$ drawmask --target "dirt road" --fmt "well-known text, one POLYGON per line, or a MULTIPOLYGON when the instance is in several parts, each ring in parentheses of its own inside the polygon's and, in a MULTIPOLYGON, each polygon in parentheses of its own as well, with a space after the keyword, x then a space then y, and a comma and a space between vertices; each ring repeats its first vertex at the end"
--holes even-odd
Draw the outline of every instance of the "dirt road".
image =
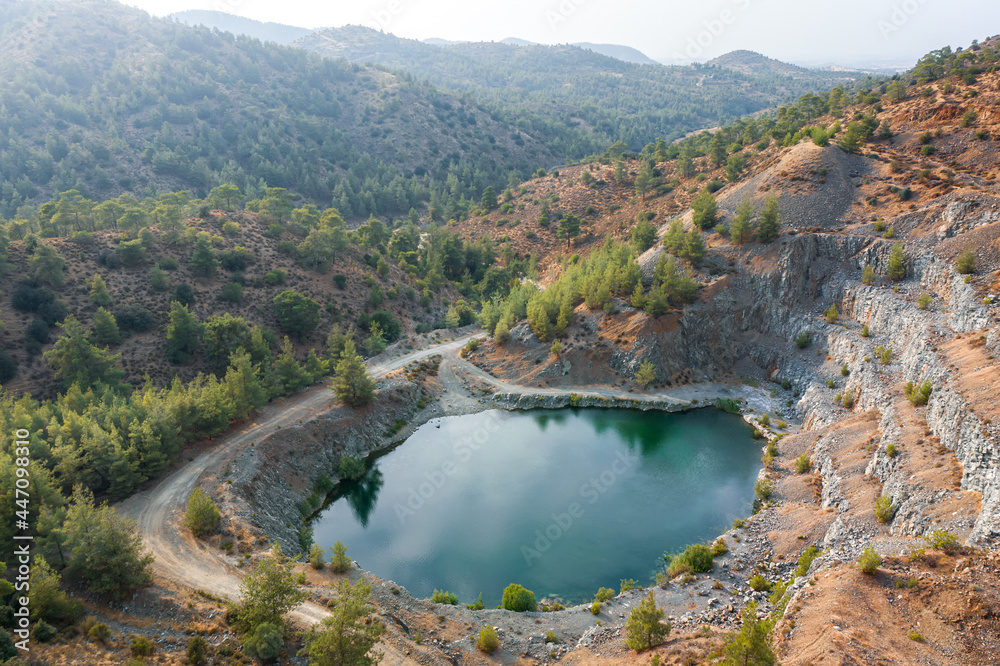
MULTIPOLYGON (((117 505, 118 511, 136 520, 146 545, 155 556, 154 567, 156 574, 188 588, 207 591, 213 595, 234 600, 239 596, 240 573, 220 556, 217 549, 209 548, 191 537, 187 531, 178 528, 187 500, 202 474, 233 455, 240 448, 263 438, 278 429, 311 418, 328 410, 336 403, 335 397, 326 384, 265 406, 258 415, 238 429, 219 438, 210 451, 204 453, 151 488, 133 496, 117 505)), ((410 363, 438 354, 457 357, 457 352, 472 336, 466 336, 459 339, 412 352, 369 365, 371 376, 381 377, 410 363)), ((307 626, 318 622, 328 614, 326 609, 314 604, 305 603, 292 613, 296 621, 307 626)))

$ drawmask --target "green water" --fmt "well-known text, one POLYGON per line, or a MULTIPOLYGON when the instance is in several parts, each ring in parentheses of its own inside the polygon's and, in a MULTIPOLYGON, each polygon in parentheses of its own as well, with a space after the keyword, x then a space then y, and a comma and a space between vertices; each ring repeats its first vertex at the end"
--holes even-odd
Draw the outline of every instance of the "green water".
POLYGON ((590 599, 600 585, 617 589, 621 578, 649 583, 665 553, 711 539, 752 510, 753 487, 760 465, 760 449, 749 427, 737 416, 711 409, 675 414, 612 409, 567 409, 523 412, 494 411, 435 420, 419 428, 404 444, 376 461, 362 480, 352 484, 313 522, 315 542, 326 547, 340 539, 363 568, 406 587, 414 596, 427 597, 436 589, 455 592, 462 603, 472 603, 480 594, 488 607, 498 605, 503 588, 515 581, 534 591, 539 599, 553 593, 572 603, 590 599))

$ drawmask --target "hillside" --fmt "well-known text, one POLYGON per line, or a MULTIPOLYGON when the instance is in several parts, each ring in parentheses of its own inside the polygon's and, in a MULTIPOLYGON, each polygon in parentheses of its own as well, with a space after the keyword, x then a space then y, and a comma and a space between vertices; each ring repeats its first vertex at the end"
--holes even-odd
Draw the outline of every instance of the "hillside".
POLYGON ((98 200, 128 192, 138 197, 185 188, 198 198, 220 183, 234 184, 255 197, 267 186, 288 188, 306 200, 325 207, 333 201, 346 217, 366 219, 370 214, 401 216, 434 200, 440 209, 480 195, 486 186, 505 184, 511 171, 529 172, 556 159, 552 150, 517 128, 495 120, 478 104, 381 70, 322 59, 299 50, 157 19, 115 3, 88 0, 58 4, 59 11, 46 11, 47 3, 21 3, 24 18, 4 24, 0 61, 0 215, 11 219, 23 204, 38 203, 71 188, 98 200))
POLYGON ((238 35, 244 35, 258 40, 274 42, 278 44, 287 45, 310 33, 309 29, 269 22, 262 22, 218 11, 196 10, 188 10, 171 14, 167 17, 192 26, 203 26, 238 35))
POLYGON ((661 64, 650 58, 639 50, 632 47, 614 44, 598 44, 587 42, 580 42, 572 44, 574 46, 593 51, 600 54, 626 62, 643 65, 658 65, 661 64))
POLYGON ((759 76, 777 76, 793 78, 806 78, 815 79, 818 72, 767 57, 757 52, 745 50, 737 50, 722 55, 708 61, 705 65, 741 72, 745 74, 759 76))
POLYGON ((562 155, 577 158, 602 150, 619 139, 635 150, 657 138, 675 139, 693 130, 710 127, 796 97, 810 90, 854 82, 858 75, 805 70, 793 77, 781 72, 745 72, 699 66, 671 67, 628 62, 603 55, 594 47, 523 45, 503 43, 458 43, 445 46, 404 39, 357 25, 314 32, 295 43, 306 50, 355 62, 380 63, 457 92, 470 92, 507 120, 545 133, 546 143, 562 155))

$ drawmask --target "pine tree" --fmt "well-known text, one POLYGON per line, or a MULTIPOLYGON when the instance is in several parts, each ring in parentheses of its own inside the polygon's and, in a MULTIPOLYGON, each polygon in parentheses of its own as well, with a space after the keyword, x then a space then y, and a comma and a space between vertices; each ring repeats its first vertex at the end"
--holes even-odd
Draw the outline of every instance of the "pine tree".
POLYGON ((107 345, 113 345, 118 344, 121 340, 121 334, 115 317, 103 307, 100 307, 95 314, 91 334, 96 343, 107 345))
POLYGON ((354 342, 349 340, 345 344, 344 348, 336 368, 336 378, 333 384, 333 389, 341 401, 353 407, 360 407, 373 402, 376 384, 369 376, 362 359, 357 353, 354 342))
POLYGON ((707 189, 703 189, 699 195, 693 200, 692 205, 694 212, 693 218, 694 224, 703 230, 710 229, 714 226, 717 214, 717 205, 714 196, 707 189))
POLYGON ((315 349, 310 349, 305 366, 305 369, 310 378, 310 382, 315 382, 324 377, 329 373, 329 365, 327 361, 319 357, 315 349))
POLYGON ((706 247, 700 231, 694 227, 686 236, 683 250, 680 255, 684 258, 688 259, 692 264, 696 266, 703 260, 706 253, 706 247))
POLYGON ((874 284, 876 277, 875 270, 871 264, 866 264, 862 272, 862 280, 863 284, 868 285, 874 284))
POLYGON ((636 374, 636 379, 640 386, 644 389, 656 379, 655 370, 652 362, 647 359, 642 361, 636 374))
POLYGON ((55 371, 55 376, 62 381, 65 389, 76 383, 85 391, 100 382, 116 388, 125 374, 117 367, 120 357, 95 346, 90 342, 89 337, 75 316, 70 315, 58 325, 64 333, 56 342, 53 348, 44 354, 45 359, 55 371))
POLYGON ((95 304, 99 306, 105 306, 111 303, 112 298, 107 290, 105 281, 100 274, 96 274, 91 278, 86 280, 86 283, 89 288, 89 299, 95 304))
POLYGON ((654 168, 648 161, 643 163, 638 172, 635 182, 635 192, 645 200, 647 196, 656 186, 656 178, 654 174, 654 168))
POLYGON ((753 239, 754 229, 751 221, 753 214, 753 203, 748 199, 742 202, 737 208, 733 221, 729 226, 730 237, 734 244, 739 245, 745 244, 753 239))
POLYGON ((757 615, 757 603, 752 601, 747 604, 742 613, 742 625, 740 631, 734 634, 723 650, 726 659, 724 663, 728 666, 771 666, 776 663, 776 658, 769 644, 769 635, 771 628, 771 623, 767 620, 758 620, 757 615))
POLYGON ((253 363, 249 353, 240 348, 232 354, 224 379, 223 386, 229 406, 232 410, 231 419, 242 419, 267 402, 267 393, 264 383, 259 376, 258 366, 253 363))
POLYGON ((309 663, 315 666, 339 666, 349 664, 361 666, 374 666, 382 661, 383 653, 374 649, 386 629, 380 621, 370 621, 370 617, 376 610, 370 603, 371 585, 360 578, 353 586, 345 580, 339 581, 337 588, 337 603, 333 607, 331 616, 324 619, 316 629, 305 635, 305 651, 309 658, 309 663))
POLYGON ((66 265, 66 261, 55 248, 46 243, 38 243, 29 261, 29 266, 35 277, 46 282, 55 287, 62 287, 65 281, 64 273, 66 265))
POLYGON ((683 223, 679 220, 673 220, 670 224, 663 240, 663 244, 667 251, 678 256, 683 252, 685 243, 685 233, 683 223))
POLYGON ((686 145, 682 150, 677 161, 677 168, 680 174, 684 177, 690 177, 694 175, 695 169, 692 152, 686 145))
POLYGON ((294 348, 286 335, 283 340, 281 351, 273 364, 274 395, 287 395, 300 390, 312 382, 309 374, 299 363, 295 357, 294 348))
POLYGON ((178 364, 186 362, 200 348, 203 327, 190 312, 187 306, 173 300, 170 305, 169 320, 166 332, 168 360, 172 363, 178 364))
POLYGON ((637 652, 643 651, 662 644, 671 629, 671 624, 661 622, 665 617, 665 612, 656 605, 653 593, 650 593, 632 610, 626 624, 626 645, 637 652))
POLYGON ((206 234, 200 234, 195 242, 194 249, 189 265, 193 273, 198 276, 210 278, 214 276, 217 270, 219 263, 215 253, 210 244, 206 234))
POLYGON ((271 555, 260 561, 250 574, 243 578, 240 585, 241 593, 235 614, 237 626, 245 633, 252 633, 260 624, 269 623, 284 627, 284 616, 305 598, 306 594, 299 589, 294 572, 294 562, 288 561, 283 555, 279 546, 274 546, 271 555))
POLYGON ((762 243, 769 243, 774 241, 778 236, 780 232, 780 214, 778 205, 779 201, 777 196, 769 196, 766 200, 760 216, 760 220, 757 232, 758 240, 762 243))
POLYGON ((890 255, 888 267, 888 275, 890 279, 897 282, 906 278, 906 268, 905 263, 907 259, 906 255, 903 250, 901 243, 897 242, 894 245, 890 255))

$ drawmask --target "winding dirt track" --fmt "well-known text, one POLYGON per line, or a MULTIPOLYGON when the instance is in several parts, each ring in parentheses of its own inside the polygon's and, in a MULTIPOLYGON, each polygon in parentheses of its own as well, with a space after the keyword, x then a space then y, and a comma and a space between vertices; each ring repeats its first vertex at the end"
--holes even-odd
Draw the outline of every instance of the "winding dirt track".
MULTIPOLYGON (((118 511, 136 520, 146 545, 155 556, 154 569, 158 575, 190 589, 203 590, 217 596, 234 600, 239 596, 240 574, 212 549, 205 547, 176 527, 189 497, 202 473, 233 455, 241 447, 262 439, 276 430, 328 411, 337 401, 327 385, 323 385, 266 406, 252 421, 244 423, 241 429, 221 436, 210 451, 204 453, 151 488, 133 496, 117 506, 118 511)), ((447 355, 454 354, 473 336, 467 336, 460 339, 413 352, 369 366, 370 375, 380 377, 414 362, 437 354, 447 355)), ((318 622, 328 615, 326 608, 310 603, 303 603, 291 614, 297 622, 309 626, 318 622)))
MULTIPOLYGON (((211 548, 191 537, 187 530, 178 529, 187 500, 202 474, 229 459, 241 448, 262 439, 277 430, 324 413, 337 403, 328 386, 324 384, 266 406, 250 421, 219 437, 212 447, 152 487, 129 498, 117 506, 118 511, 136 520, 146 545, 155 556, 154 568, 157 575, 191 590, 202 590, 215 596, 236 600, 239 595, 241 572, 225 560, 217 549, 211 548)), ((492 385, 497 391, 533 395, 565 395, 569 389, 520 386, 498 379, 459 357, 458 352, 473 335, 419 350, 368 366, 373 377, 384 376, 413 362, 438 354, 445 358, 444 367, 492 385)), ((611 388, 587 388, 573 389, 575 393, 587 396, 657 399, 666 402, 685 403, 695 398, 708 399, 731 394, 731 388, 724 385, 708 383, 672 389, 666 392, 634 394, 611 388)), ((326 608, 306 601, 291 613, 293 620, 307 628, 329 615, 326 608)), ((448 380, 455 390, 461 387, 448 380)), ((449 403, 454 398, 444 397, 444 402, 449 403)))

